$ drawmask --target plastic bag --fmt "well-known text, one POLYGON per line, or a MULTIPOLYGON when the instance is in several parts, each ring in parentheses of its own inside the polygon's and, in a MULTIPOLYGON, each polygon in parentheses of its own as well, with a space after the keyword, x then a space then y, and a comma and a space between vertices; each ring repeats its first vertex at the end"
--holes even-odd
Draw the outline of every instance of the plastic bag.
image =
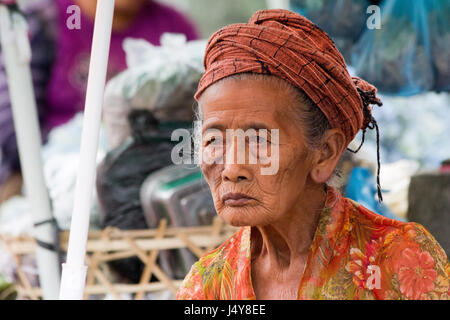
POLYGON ((383 201, 396 216, 406 219, 408 207, 408 193, 411 177, 418 171, 419 165, 418 161, 408 160, 401 160, 399 161, 382 165, 382 169, 380 173, 380 178, 382 182, 383 192, 383 201))
POLYGON ((435 70, 435 90, 440 91, 450 91, 450 0, 445 0, 437 1, 431 1, 436 9, 430 12, 428 18, 431 41, 433 59, 435 70))
MULTIPOLYGON (((78 113, 74 118, 67 123, 57 127, 50 131, 47 143, 43 146, 41 151, 44 175, 46 184, 51 202, 52 209, 52 213, 57 222, 58 228, 64 230, 70 229, 73 208, 74 194, 78 169, 81 137, 80 133, 82 129, 83 117, 82 113, 78 113)), ((33 219, 28 197, 24 196, 16 196, 11 198, 0 206, 0 233, 16 236, 24 234, 32 234, 33 228, 33 219)), ((93 199, 90 209, 90 229, 94 230, 99 228, 97 197, 94 191, 93 199)), ((106 141, 104 128, 100 127, 99 140, 97 155, 97 164, 101 162, 105 155, 106 151, 106 141)))
POLYGON ((372 173, 369 168, 361 167, 354 167, 351 173, 346 187, 346 191, 345 196, 357 202, 372 211, 388 218, 403 221, 405 221, 405 219, 397 216, 391 212, 389 208, 384 204, 377 201, 375 197, 377 190, 375 184, 375 179, 372 173))
MULTIPOLYGON (((379 95, 383 103, 383 107, 373 113, 377 121, 380 131, 380 141, 381 173, 383 173, 383 164, 395 162, 404 159, 409 159, 418 161, 422 169, 434 169, 439 166, 442 161, 450 157, 450 138, 448 140, 450 123, 449 109, 450 103, 450 93, 429 92, 407 97, 401 96, 379 95)), ((376 155, 376 136, 374 132, 366 132, 364 146, 356 155, 363 152, 371 154, 366 157, 375 163, 376 155)), ((359 146, 361 134, 359 134, 349 147, 353 150, 359 146)))
POLYGON ((381 4, 381 29, 367 29, 352 50, 351 63, 357 75, 372 83, 383 93, 405 95, 411 95, 431 90, 446 90, 450 84, 449 73, 450 68, 449 49, 448 11, 449 1, 431 0, 387 0, 381 4))
MULTIPOLYGON (((58 227, 67 231, 70 227, 73 209, 74 193, 77 177, 80 154, 81 134, 83 123, 83 114, 78 112, 70 121, 63 125, 57 127, 50 131, 47 142, 42 149, 42 155, 44 170, 44 174, 51 202, 53 215, 57 221, 58 227)), ((100 129, 96 163, 99 164, 103 159, 106 153, 107 148, 104 128, 103 125, 100 129)), ((99 229, 98 215, 97 196, 94 191, 93 200, 90 209, 90 229, 99 229)))
POLYGON ((345 61, 349 61, 352 47, 356 42, 362 33, 364 29, 367 16, 366 13, 366 8, 370 5, 369 1, 361 0, 338 0, 334 1, 322 0, 290 0, 291 11, 292 10, 301 14, 313 22, 328 34, 333 40, 336 46, 344 57, 345 61))
MULTIPOLYGON (((123 144, 109 152, 97 170, 97 191, 100 210, 100 221, 102 229, 109 226, 125 230, 136 229, 144 229, 148 228, 143 211, 140 199, 140 190, 142 184, 149 174, 159 169, 172 164, 171 155, 172 149, 175 143, 171 141, 172 130, 177 127, 189 128, 193 123, 179 123, 175 124, 159 123, 148 110, 133 110, 129 115, 129 119, 132 130, 132 136, 123 144)), ((144 266, 138 258, 128 258, 110 262, 110 266, 116 271, 133 282, 138 282, 144 266)))
POLYGON ((150 110, 157 120, 162 122, 169 121, 193 121, 193 114, 194 94, 204 70, 203 63, 203 56, 206 46, 206 40, 187 41, 185 35, 165 33, 161 38, 161 46, 155 46, 144 40, 127 38, 123 45, 126 55, 128 69, 111 79, 106 86, 104 104, 104 119, 109 145, 113 148, 123 142, 126 137, 130 135, 130 129, 126 119, 129 112, 134 109, 143 109, 150 110))
POLYGON ((3 203, 0 207, 0 234, 12 236, 16 237, 24 235, 28 235, 32 234, 33 230, 33 218, 28 199, 23 196, 14 196, 3 203))

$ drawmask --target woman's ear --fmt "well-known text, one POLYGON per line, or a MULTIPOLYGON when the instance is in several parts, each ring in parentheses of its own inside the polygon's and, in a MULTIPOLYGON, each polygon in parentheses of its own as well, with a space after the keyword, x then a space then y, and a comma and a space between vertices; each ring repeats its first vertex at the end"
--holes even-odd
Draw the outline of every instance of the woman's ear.
POLYGON ((333 173, 346 147, 345 141, 345 136, 341 130, 337 129, 329 129, 324 135, 321 146, 317 152, 317 156, 315 162, 312 167, 310 174, 314 182, 319 183, 324 183, 328 181, 333 173))

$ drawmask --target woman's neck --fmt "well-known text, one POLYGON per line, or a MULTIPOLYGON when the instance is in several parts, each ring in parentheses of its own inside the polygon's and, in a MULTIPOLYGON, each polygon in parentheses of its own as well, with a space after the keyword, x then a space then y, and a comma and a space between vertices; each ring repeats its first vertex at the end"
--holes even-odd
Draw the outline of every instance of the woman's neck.
MULTIPOLYGON (((122 31, 128 28, 138 13, 139 12, 126 12, 122 10, 117 10, 117 8, 114 12, 113 22, 112 29, 114 31, 122 31)), ((97 1, 91 0, 75 0, 75 2, 81 9, 84 14, 94 22, 95 17, 97 1)))
POLYGON ((313 189, 309 189, 304 192, 301 199, 297 202, 295 207, 286 215, 284 219, 273 224, 265 226, 252 228, 252 260, 261 259, 269 263, 269 268, 275 270, 289 270, 291 266, 301 264, 306 261, 307 254, 313 240, 321 212, 324 206, 326 198, 326 193, 322 186, 313 189))

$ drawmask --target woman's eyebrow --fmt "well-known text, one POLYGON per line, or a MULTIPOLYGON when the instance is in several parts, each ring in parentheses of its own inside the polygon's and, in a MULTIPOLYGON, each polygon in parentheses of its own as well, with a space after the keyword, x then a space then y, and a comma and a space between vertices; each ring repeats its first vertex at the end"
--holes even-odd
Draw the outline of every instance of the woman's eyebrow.
MULTIPOLYGON (((260 122, 249 122, 251 123, 247 123, 238 129, 242 129, 244 131, 249 130, 247 129, 261 130, 263 129, 269 131, 271 130, 267 124, 260 122)), ((205 125, 202 130, 202 132, 204 132, 210 129, 216 129, 222 131, 226 131, 224 130, 229 129, 231 128, 227 128, 221 124, 214 123, 210 123, 210 124, 205 125)))
POLYGON ((203 133, 208 130, 212 129, 216 129, 221 131, 225 131, 226 128, 223 125, 212 122, 209 124, 204 125, 202 129, 202 133, 203 133))
POLYGON ((240 129, 243 129, 245 131, 249 129, 261 130, 263 129, 269 131, 271 130, 267 124, 259 122, 251 122, 246 124, 240 129))

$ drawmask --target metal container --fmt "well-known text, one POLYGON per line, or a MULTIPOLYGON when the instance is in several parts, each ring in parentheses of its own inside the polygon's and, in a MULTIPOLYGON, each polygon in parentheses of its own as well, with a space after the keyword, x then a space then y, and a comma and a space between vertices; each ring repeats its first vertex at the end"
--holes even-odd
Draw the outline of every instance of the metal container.
MULTIPOLYGON (((167 219, 169 226, 176 227, 184 227, 193 226, 210 225, 216 214, 211 194, 208 185, 205 180, 202 173, 198 167, 192 168, 179 165, 173 165, 159 170, 148 176, 142 185, 141 190, 141 201, 146 221, 150 228, 156 228, 162 218, 167 219)), ((187 273, 192 265, 198 259, 187 249, 176 249, 172 250, 164 250, 160 252, 160 264, 164 271, 171 277, 175 279, 182 279, 187 273)))

